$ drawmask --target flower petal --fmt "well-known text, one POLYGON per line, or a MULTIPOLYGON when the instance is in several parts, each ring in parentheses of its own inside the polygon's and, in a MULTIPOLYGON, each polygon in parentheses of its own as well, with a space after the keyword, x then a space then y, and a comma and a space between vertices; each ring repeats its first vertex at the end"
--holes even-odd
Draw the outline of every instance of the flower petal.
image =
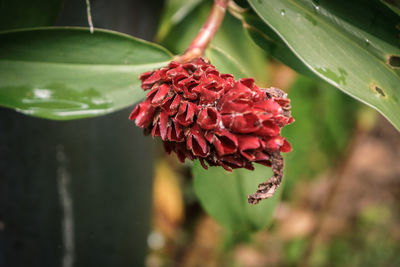
POLYGON ((201 127, 202 128, 206 130, 215 129, 217 125, 219 125, 221 118, 219 113, 216 108, 212 107, 206 107, 201 110, 198 115, 197 122, 201 127))
POLYGON ((189 131, 189 133, 187 137, 187 149, 191 150, 193 154, 193 155, 198 156, 204 157, 208 155, 209 151, 209 147, 204 137, 204 134, 199 126, 196 123, 189 131))
POLYGON ((167 84, 162 84, 159 88, 157 92, 153 98, 151 102, 153 104, 161 104, 161 102, 165 99, 167 95, 170 90, 170 86, 167 84))
POLYGON ((142 128, 145 128, 149 126, 153 119, 153 116, 155 112, 155 108, 151 106, 152 105, 148 102, 143 102, 139 104, 138 104, 132 112, 129 118, 132 120, 135 120, 136 125, 142 128))

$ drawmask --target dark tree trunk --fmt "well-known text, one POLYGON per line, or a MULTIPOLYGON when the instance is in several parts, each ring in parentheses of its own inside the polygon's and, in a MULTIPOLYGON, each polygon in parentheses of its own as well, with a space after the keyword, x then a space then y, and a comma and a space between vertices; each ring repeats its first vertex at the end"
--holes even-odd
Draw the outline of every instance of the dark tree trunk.
MULTIPOLYGON (((102 117, 65 122, 57 122, 29 117, 0 107, 0 267, 59 267, 143 266, 147 248, 146 240, 149 228, 151 206, 152 162, 152 147, 150 138, 143 137, 141 131, 128 120, 130 108, 102 117)), ((154 34, 161 5, 160 1, 92 0, 92 15, 95 26, 117 30, 150 40, 154 34)), ((85 0, 65 0, 65 7, 58 24, 87 26, 85 0)))

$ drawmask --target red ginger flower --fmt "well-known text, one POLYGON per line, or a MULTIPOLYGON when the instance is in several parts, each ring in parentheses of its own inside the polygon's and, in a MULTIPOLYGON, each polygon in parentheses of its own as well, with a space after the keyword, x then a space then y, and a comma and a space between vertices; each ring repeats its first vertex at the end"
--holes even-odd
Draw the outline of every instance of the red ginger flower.
POLYGON ((276 88, 265 89, 257 87, 252 78, 246 78, 236 81, 231 74, 220 74, 215 67, 202 58, 198 58, 188 63, 178 63, 173 61, 166 67, 153 71, 146 72, 139 76, 142 82, 142 88, 149 91, 145 100, 136 106, 130 115, 130 119, 136 121, 136 125, 144 129, 154 137, 159 136, 163 141, 165 149, 168 153, 174 151, 182 162, 187 158, 191 160, 199 159, 203 167, 207 169, 206 162, 211 166, 221 166, 228 171, 237 168, 245 168, 253 171, 253 162, 273 167, 274 176, 264 183, 259 185, 257 192, 249 197, 249 203, 256 204, 262 199, 271 197, 278 187, 281 181, 283 173, 283 160, 279 152, 289 152, 291 148, 288 142, 280 134, 280 129, 287 124, 293 122, 290 112, 289 100, 284 92, 276 88))

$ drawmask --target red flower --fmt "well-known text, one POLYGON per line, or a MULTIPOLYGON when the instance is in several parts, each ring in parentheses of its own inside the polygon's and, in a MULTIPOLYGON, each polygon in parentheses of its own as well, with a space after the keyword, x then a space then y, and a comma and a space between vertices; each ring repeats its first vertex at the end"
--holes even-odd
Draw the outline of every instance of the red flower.
MULTIPOLYGON (((206 162, 211 166, 220 166, 229 171, 235 168, 242 168, 253 169, 253 162, 274 167, 274 160, 280 159, 280 152, 288 152, 292 149, 286 139, 280 136, 280 128, 294 121, 290 114, 290 105, 285 93, 275 88, 266 89, 257 87, 252 78, 240 79, 236 82, 231 74, 220 74, 213 65, 209 64, 205 59, 199 58, 189 63, 183 63, 171 62, 167 67, 144 73, 140 77, 143 90, 150 90, 145 100, 136 106, 130 115, 130 119, 136 121, 136 125, 151 133, 153 137, 158 136, 163 140, 165 148, 168 153, 174 151, 182 162, 187 158, 191 160, 199 159, 203 167, 207 169, 206 162)), ((281 169, 273 172, 281 174, 281 169)), ((256 204, 259 200, 250 202, 256 204)))

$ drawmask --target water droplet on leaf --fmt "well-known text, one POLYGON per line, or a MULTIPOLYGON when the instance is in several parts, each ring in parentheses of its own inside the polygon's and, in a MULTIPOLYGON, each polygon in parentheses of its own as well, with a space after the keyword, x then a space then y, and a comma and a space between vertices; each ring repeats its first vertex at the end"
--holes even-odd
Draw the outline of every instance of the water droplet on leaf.
POLYGON ((319 4, 320 6, 319 0, 312 0, 313 8, 314 6, 314 11, 318 11, 316 12, 320 11, 320 7, 319 4))

